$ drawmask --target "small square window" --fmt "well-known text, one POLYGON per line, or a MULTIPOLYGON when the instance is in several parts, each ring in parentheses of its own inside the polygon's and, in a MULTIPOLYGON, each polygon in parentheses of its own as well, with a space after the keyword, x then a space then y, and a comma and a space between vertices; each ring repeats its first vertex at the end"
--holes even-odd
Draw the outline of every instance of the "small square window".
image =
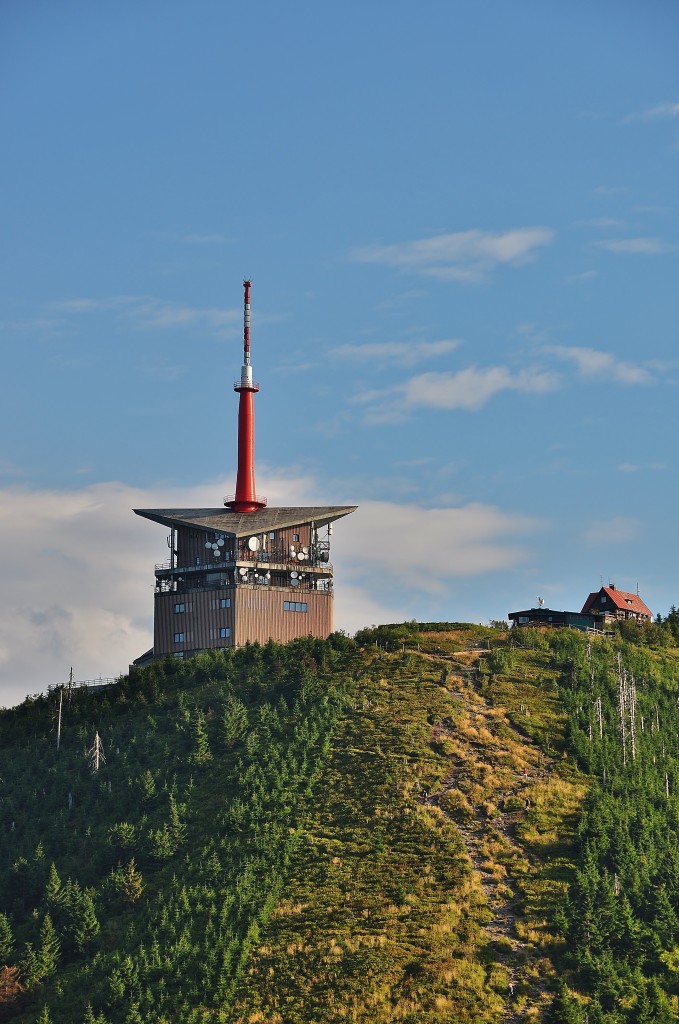
POLYGON ((269 534, 269 539, 275 539, 275 535, 276 536, 274 531, 270 531, 269 534))
POLYGON ((176 603, 174 607, 174 612, 177 613, 181 613, 185 612, 185 604, 183 603, 176 603))
POLYGON ((230 598, 221 598, 219 601, 219 607, 223 609, 223 608, 227 608, 231 606, 231 602, 230 598))
POLYGON ((294 534, 293 535, 293 541, 298 542, 299 542, 300 538, 300 535, 296 533, 294 534))
POLYGON ((174 642, 177 643, 183 643, 184 641, 184 633, 182 632, 178 632, 174 634, 174 642))
POLYGON ((226 627, 221 627, 219 631, 219 637, 222 638, 226 638, 230 637, 230 628, 226 627))

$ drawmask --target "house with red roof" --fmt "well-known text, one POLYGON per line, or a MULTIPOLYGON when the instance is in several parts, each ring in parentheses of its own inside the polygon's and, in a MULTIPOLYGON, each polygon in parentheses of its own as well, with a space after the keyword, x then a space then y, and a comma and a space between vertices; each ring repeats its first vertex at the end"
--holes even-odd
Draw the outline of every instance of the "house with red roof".
POLYGON ((640 622, 650 622, 653 614, 637 594, 625 592, 617 589, 614 584, 610 584, 606 587, 601 587, 600 591, 590 594, 582 609, 582 614, 593 614, 601 618, 606 622, 627 620, 631 619, 640 622))

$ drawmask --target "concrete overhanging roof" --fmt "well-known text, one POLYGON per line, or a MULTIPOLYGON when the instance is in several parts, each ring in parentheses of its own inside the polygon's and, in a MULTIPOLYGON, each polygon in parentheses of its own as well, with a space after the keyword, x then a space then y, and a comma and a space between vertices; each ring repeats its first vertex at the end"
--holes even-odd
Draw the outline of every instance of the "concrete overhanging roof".
POLYGON ((241 537, 313 522, 318 526, 324 526, 355 511, 358 506, 316 506, 312 507, 271 507, 248 513, 238 513, 222 508, 184 509, 134 509, 135 514, 171 528, 184 527, 192 527, 211 532, 218 532, 237 537, 241 537))

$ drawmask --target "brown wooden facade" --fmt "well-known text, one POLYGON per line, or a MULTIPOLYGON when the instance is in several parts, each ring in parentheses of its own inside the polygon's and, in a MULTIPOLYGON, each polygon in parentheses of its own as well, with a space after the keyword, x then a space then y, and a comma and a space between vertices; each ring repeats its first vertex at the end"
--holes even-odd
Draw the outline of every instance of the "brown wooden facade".
POLYGON ((353 506, 267 508, 247 514, 218 509, 134 510, 138 514, 169 528, 170 559, 155 569, 154 648, 144 659, 170 654, 182 657, 202 651, 270 640, 286 642, 301 636, 327 637, 333 630, 333 569, 330 559, 330 536, 333 522, 355 510, 353 506))

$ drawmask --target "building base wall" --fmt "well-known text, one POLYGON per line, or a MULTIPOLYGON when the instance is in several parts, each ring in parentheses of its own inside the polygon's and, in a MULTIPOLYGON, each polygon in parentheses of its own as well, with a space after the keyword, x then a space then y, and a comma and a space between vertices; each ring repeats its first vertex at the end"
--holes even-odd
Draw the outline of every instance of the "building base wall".
POLYGON ((236 646, 242 646, 249 642, 264 644, 270 640, 285 643, 297 638, 310 635, 324 639, 333 632, 333 595, 331 591, 309 591, 298 588, 265 588, 260 586, 246 587, 237 587, 235 599, 235 624, 234 641, 236 646))

